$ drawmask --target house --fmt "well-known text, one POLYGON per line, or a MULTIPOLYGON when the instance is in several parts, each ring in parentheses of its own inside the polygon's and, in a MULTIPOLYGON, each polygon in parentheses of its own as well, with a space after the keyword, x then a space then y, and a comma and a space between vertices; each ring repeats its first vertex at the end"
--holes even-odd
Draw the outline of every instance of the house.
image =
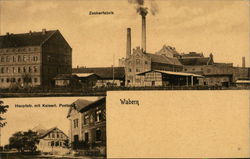
POLYGON ((67 74, 71 74, 72 64, 72 49, 68 43, 62 35, 59 30, 48 30, 44 29, 40 32, 32 32, 17 34, 12 34, 8 33, 0 36, 0 88, 8 88, 18 86, 22 87, 27 86, 33 87, 38 86, 49 86, 54 85, 53 78, 62 73, 67 74))
POLYGON ((124 67, 97 67, 91 68, 81 67, 79 68, 74 68, 72 69, 72 73, 77 75, 80 76, 84 74, 87 75, 91 74, 95 74, 97 78, 96 78, 92 81, 96 81, 95 86, 98 87, 118 86, 124 86, 125 78, 125 71, 124 67))
POLYGON ((37 146, 37 150, 43 152, 49 152, 53 153, 63 151, 67 151, 68 137, 63 131, 56 127, 53 127, 53 128, 46 130, 44 129, 32 130, 38 133, 39 137, 39 142, 37 146))
POLYGON ((72 144, 72 149, 96 149, 96 148, 105 150, 106 146, 106 99, 105 97, 101 97, 93 101, 91 101, 83 99, 79 99, 72 103, 72 104, 69 110, 67 117, 70 121, 70 134, 69 136, 71 145, 72 144))

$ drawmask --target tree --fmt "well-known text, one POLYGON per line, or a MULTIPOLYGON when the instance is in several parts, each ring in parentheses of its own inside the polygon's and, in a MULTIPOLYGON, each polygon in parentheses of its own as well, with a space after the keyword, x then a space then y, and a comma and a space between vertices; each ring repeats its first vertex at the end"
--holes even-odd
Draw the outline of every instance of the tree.
POLYGON ((34 132, 30 130, 29 130, 25 132, 20 131, 13 134, 9 139, 9 144, 11 148, 15 148, 20 152, 24 152, 26 150, 31 152, 35 152, 37 147, 36 146, 39 142, 39 138, 36 132, 34 132))
POLYGON ((2 117, 1 115, 7 112, 7 109, 10 107, 8 105, 4 105, 4 102, 2 101, 0 101, 0 128, 5 126, 7 123, 8 122, 3 121, 7 119, 3 118, 2 117))

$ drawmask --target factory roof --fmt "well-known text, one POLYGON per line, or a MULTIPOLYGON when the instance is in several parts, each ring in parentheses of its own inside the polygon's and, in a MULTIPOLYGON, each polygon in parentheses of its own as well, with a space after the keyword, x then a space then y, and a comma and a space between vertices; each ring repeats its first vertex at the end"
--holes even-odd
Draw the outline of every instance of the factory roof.
POLYGON ((179 59, 182 64, 185 65, 208 65, 213 64, 213 59, 209 57, 196 57, 194 58, 186 58, 182 59, 184 58, 179 59))
POLYGON ((151 58, 152 62, 156 63, 160 63, 173 65, 177 65, 181 66, 182 65, 178 59, 176 58, 171 58, 164 55, 155 54, 149 53, 144 53, 151 58))
POLYGON ((86 73, 93 73, 100 77, 104 79, 113 79, 113 75, 114 77, 114 79, 124 79, 125 77, 125 68, 123 67, 96 67, 90 68, 83 67, 79 68, 73 68, 72 71, 73 74, 86 73))
POLYGON ((52 30, 48 31, 44 30, 43 32, 33 32, 18 34, 12 34, 2 35, 0 37, 0 48, 6 48, 17 47, 34 46, 38 46, 45 42, 48 39, 56 32, 59 30, 52 30))
POLYGON ((177 72, 169 71, 155 70, 149 70, 151 71, 147 71, 137 74, 138 75, 144 75, 145 73, 152 72, 158 72, 164 74, 172 75, 179 76, 190 76, 199 77, 203 77, 203 76, 196 74, 191 73, 177 72))
POLYGON ((52 79, 57 80, 65 80, 69 79, 78 78, 78 76, 77 75, 67 74, 58 74, 57 76, 52 79))

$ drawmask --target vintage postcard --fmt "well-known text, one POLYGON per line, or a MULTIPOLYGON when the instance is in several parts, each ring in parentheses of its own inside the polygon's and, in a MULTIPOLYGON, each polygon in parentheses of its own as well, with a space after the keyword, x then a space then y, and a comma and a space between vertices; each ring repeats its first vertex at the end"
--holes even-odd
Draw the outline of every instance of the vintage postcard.
POLYGON ((250 87, 250 0, 70 0, 0 0, 0 158, 6 159, 35 158, 243 158, 250 157, 249 93, 250 87))

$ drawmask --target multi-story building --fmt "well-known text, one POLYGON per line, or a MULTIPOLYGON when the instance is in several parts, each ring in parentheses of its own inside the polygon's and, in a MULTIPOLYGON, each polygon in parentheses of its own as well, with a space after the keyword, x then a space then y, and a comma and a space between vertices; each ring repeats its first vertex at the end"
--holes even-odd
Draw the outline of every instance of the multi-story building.
POLYGON ((204 57, 203 54, 200 54, 192 52, 188 54, 183 54, 180 59, 180 61, 183 65, 183 72, 193 73, 198 74, 204 76, 204 78, 200 81, 200 85, 211 85, 228 86, 232 83, 234 83, 239 79, 249 79, 250 77, 250 69, 245 67, 235 67, 234 68, 233 63, 218 63, 214 62, 212 53, 209 57, 204 57))
POLYGON ((43 28, 42 32, 33 32, 18 34, 8 34, 0 36, 0 88, 8 88, 14 86, 44 86, 48 86, 53 84, 53 78, 57 75, 61 73, 67 73, 71 74, 72 62, 72 49, 68 43, 59 31, 60 30, 53 30, 47 31, 43 28))
POLYGON ((106 99, 107 98, 103 97, 93 101, 92 101, 81 99, 76 100, 72 105, 69 110, 68 116, 67 117, 70 121, 70 132, 69 136, 70 140, 70 143, 72 143, 72 148, 77 148, 75 149, 84 148, 91 148, 89 149, 96 148, 105 149, 106 147, 106 99))
POLYGON ((135 49, 133 49, 133 54, 129 55, 125 60, 125 70, 126 80, 125 82, 126 86, 144 86, 144 76, 138 76, 138 74, 146 71, 155 70, 160 70, 177 72, 182 71, 183 67, 182 65, 176 56, 176 52, 174 48, 167 46, 164 45, 162 49, 154 54, 150 53, 143 52, 143 50, 138 47, 135 49))

